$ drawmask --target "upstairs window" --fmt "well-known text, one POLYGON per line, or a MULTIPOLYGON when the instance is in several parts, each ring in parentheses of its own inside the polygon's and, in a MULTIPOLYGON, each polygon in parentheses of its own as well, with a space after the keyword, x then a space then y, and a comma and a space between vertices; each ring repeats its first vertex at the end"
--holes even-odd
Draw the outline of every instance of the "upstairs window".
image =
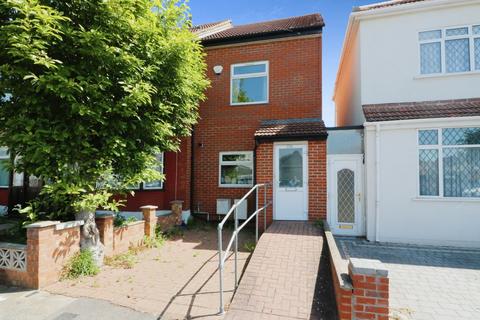
POLYGON ((424 75, 433 74, 458 73, 465 72, 480 71, 480 25, 458 27, 419 32, 420 58, 420 73, 424 75))
POLYGON ((8 151, 8 149, 4 147, 0 147, 0 188, 5 187, 9 187, 10 175, 10 171, 7 169, 10 158, 8 151))
POLYGON ((480 128, 470 127, 472 128, 453 128, 418 130, 419 158, 419 195, 423 196, 453 198, 480 198, 480 128))
POLYGON ((262 62, 257 62, 231 65, 231 105, 244 105, 253 104, 268 103, 268 64, 267 60, 262 62))

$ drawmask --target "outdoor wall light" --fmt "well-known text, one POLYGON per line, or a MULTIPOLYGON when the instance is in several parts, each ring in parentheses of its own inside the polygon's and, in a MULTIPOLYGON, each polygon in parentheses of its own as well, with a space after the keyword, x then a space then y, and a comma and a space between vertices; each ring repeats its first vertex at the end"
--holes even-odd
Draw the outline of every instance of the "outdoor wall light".
POLYGON ((221 74, 223 70, 223 66, 219 65, 217 65, 213 67, 213 70, 216 75, 220 75, 221 74))

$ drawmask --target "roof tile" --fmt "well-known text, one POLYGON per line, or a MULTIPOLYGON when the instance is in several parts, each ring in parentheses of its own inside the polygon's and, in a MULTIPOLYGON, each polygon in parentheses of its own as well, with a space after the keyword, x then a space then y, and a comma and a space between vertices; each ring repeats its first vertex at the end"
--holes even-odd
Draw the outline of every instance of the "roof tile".
POLYGON ((437 118, 463 117, 474 116, 480 116, 480 98, 474 99, 452 100, 416 102, 389 104, 382 104, 364 105, 363 110, 365 117, 368 122, 404 120, 418 119, 437 118))
POLYGON ((267 139, 297 137, 325 137, 328 135, 323 121, 319 118, 308 118, 306 119, 297 119, 275 120, 264 120, 255 133, 256 140, 267 139))

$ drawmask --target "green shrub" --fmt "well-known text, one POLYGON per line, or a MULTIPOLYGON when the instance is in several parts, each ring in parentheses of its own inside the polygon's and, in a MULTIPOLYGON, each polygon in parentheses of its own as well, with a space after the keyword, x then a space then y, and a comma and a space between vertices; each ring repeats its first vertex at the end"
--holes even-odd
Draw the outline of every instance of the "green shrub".
POLYGON ((126 226, 131 223, 137 221, 137 219, 136 218, 132 216, 128 218, 126 218, 119 214, 116 214, 114 220, 114 227, 122 227, 126 226))
POLYGON ((246 243, 245 241, 243 248, 244 246, 244 249, 248 252, 252 252, 254 251, 256 246, 255 242, 251 241, 247 241, 246 243))
POLYGON ((81 250, 80 252, 73 256, 65 266, 63 271, 62 278, 69 279, 75 279, 82 276, 92 276, 97 274, 100 270, 98 266, 95 263, 92 252, 89 250, 81 250))
POLYGON ((324 221, 321 219, 319 219, 315 221, 314 224, 316 227, 321 228, 323 229, 324 225, 324 221))

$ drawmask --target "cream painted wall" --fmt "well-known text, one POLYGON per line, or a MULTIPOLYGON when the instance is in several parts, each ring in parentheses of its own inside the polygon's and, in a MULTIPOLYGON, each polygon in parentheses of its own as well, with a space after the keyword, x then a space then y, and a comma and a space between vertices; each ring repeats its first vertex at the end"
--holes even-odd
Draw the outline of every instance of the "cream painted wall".
POLYGON ((472 98, 480 97, 480 72, 458 75, 453 74, 431 77, 420 77, 418 33, 421 31, 444 27, 480 24, 480 0, 473 4, 438 9, 430 8, 425 11, 407 13, 399 15, 393 15, 375 18, 361 19, 359 28, 361 36, 360 48, 361 70, 361 104, 395 103, 402 102, 472 98))
MULTIPOLYGON (((418 195, 418 174, 417 129, 421 128, 444 127, 452 127, 452 121, 405 121, 401 124, 390 123, 383 123, 380 127, 380 144, 379 187, 380 191, 378 217, 378 225, 376 221, 376 156, 375 124, 366 126, 366 182, 367 196, 366 205, 367 227, 367 238, 372 241, 416 243, 427 244, 480 247, 480 199, 463 199, 459 200, 445 199, 421 199, 418 195)), ((480 117, 474 118, 455 119, 454 126, 480 126, 480 117)))

